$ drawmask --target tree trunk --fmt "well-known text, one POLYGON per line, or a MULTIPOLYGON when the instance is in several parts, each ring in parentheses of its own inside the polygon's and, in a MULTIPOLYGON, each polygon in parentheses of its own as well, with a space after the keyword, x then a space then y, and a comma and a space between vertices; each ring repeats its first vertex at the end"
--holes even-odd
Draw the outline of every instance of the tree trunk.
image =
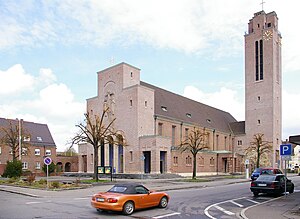
POLYGON ((97 182, 98 180, 98 149, 99 147, 94 145, 94 178, 97 182))
POLYGON ((192 179, 196 179, 196 166, 197 168, 196 163, 197 163, 196 160, 197 162, 196 158, 197 154, 193 154, 193 172, 192 179))

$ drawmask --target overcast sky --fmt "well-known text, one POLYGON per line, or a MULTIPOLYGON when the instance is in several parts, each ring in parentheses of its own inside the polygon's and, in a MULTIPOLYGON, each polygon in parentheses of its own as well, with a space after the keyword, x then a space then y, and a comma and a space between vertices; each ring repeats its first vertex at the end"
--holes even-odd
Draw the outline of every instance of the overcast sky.
MULTIPOLYGON (((141 69, 141 80, 229 112, 239 121, 244 120, 244 36, 249 21, 255 13, 262 10, 261 0, 154 0, 150 1, 138 0, 53 0, 49 1, 29 0, 10 1, 0 0, 0 117, 9 118, 21 118, 27 121, 48 124, 59 151, 64 151, 67 143, 76 131, 75 125, 81 121, 86 108, 86 99, 97 95, 97 83, 96 72, 121 62, 125 62, 141 69)), ((282 35, 283 111, 283 141, 290 135, 300 134, 300 115, 297 111, 300 107, 300 49, 299 42, 300 0, 265 0, 264 9, 266 13, 275 11, 279 19, 279 29, 282 35)))

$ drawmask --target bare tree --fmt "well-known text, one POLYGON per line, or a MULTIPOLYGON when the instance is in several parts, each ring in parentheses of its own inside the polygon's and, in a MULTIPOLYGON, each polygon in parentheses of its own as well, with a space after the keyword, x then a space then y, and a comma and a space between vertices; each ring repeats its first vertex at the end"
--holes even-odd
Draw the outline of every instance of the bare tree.
POLYGON ((22 149, 21 153, 26 154, 29 152, 29 145, 28 141, 25 141, 26 138, 30 138, 30 135, 26 132, 24 128, 20 127, 18 123, 13 121, 14 120, 8 120, 8 122, 7 126, 4 126, 0 127, 0 131, 2 132, 0 140, 1 143, 9 147, 11 151, 12 155, 13 161, 17 160, 19 158, 20 146, 19 144, 21 140, 22 149))
POLYGON ((205 130, 205 128, 201 129, 194 127, 181 143, 179 147, 179 148, 181 151, 182 152, 186 152, 186 151, 191 153, 193 157, 193 170, 192 179, 196 179, 197 155, 199 152, 203 150, 208 148, 208 143, 207 138, 208 134, 205 130))
POLYGON ((256 164, 256 168, 259 168, 261 164, 261 160, 264 158, 268 157, 268 156, 272 150, 272 146, 271 142, 265 141, 263 139, 264 134, 260 133, 253 135, 253 140, 254 141, 250 142, 250 146, 245 150, 246 156, 250 157, 256 164))
POLYGON ((94 177, 98 182, 98 175, 97 171, 98 161, 98 152, 100 147, 103 146, 108 143, 112 143, 111 141, 112 137, 116 136, 117 132, 113 130, 113 123, 114 123, 116 119, 115 118, 108 122, 108 124, 105 124, 105 116, 109 113, 109 109, 108 107, 104 109, 100 118, 98 115, 91 116, 89 113, 84 114, 85 118, 84 123, 80 123, 75 126, 79 128, 79 132, 76 135, 72 140, 72 144, 71 148, 74 144, 84 143, 88 143, 92 145, 94 149, 94 177))

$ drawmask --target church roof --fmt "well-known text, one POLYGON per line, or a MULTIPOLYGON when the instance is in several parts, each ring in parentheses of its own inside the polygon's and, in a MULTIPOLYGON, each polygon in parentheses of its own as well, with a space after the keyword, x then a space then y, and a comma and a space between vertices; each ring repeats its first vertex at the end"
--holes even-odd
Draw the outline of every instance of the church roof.
MULTIPOLYGON (((56 146, 49 129, 47 125, 47 124, 34 123, 32 122, 22 121, 23 132, 31 136, 29 140, 30 144, 40 146, 56 146)), ((0 127, 9 127, 9 122, 11 122, 13 126, 13 127, 17 125, 18 125, 18 120, 14 120, 2 118, 0 118, 0 127)), ((0 128, 0 135, 3 136, 2 130, 0 128)), ((27 137, 29 136, 24 136, 27 137)))
POLYGON ((240 135, 245 134, 245 121, 239 121, 241 122, 236 122, 230 123, 230 127, 232 131, 235 135, 240 135))
POLYGON ((154 112, 156 116, 159 116, 177 120, 184 122, 193 124, 194 123, 198 124, 202 127, 213 129, 224 132, 231 133, 231 130, 229 124, 238 121, 229 113, 204 104, 171 92, 152 85, 141 81, 140 84, 143 86, 150 88, 154 90, 155 107, 154 112))

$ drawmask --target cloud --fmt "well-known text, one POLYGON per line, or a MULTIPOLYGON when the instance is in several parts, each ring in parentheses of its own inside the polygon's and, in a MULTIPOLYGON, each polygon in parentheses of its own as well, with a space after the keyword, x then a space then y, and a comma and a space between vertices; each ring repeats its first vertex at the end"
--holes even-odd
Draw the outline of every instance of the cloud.
POLYGON ((47 124, 50 130, 59 151, 63 151, 67 142, 71 139, 76 131, 75 126, 82 117, 85 110, 85 102, 76 101, 72 92, 64 83, 56 83, 57 80, 55 75, 51 69, 42 68, 36 77, 30 74, 26 73, 22 66, 18 64, 5 71, 0 71, 0 84, 5 79, 7 84, 9 79, 9 81, 14 81, 17 85, 24 83, 22 87, 9 86, 15 88, 1 93, 0 114, 1 117, 14 119, 17 118, 21 118, 28 121, 47 124), (10 97, 12 93, 16 94, 14 98, 10 97), (28 95, 24 95, 25 91, 28 95))
POLYGON ((24 91, 25 90, 30 90, 30 89, 34 83, 34 77, 29 74, 25 73, 24 69, 23 68, 20 64, 16 64, 10 68, 6 71, 1 71, 0 69, 0 96, 2 95, 6 95, 13 94, 24 91))
POLYGON ((234 90, 226 88, 227 87, 221 87, 219 91, 211 93, 206 93, 197 88, 193 86, 186 86, 184 90, 184 96, 194 100, 208 105, 219 109, 230 113, 239 121, 243 121, 245 117, 245 108, 244 104, 240 100, 239 102, 238 92, 234 90))

